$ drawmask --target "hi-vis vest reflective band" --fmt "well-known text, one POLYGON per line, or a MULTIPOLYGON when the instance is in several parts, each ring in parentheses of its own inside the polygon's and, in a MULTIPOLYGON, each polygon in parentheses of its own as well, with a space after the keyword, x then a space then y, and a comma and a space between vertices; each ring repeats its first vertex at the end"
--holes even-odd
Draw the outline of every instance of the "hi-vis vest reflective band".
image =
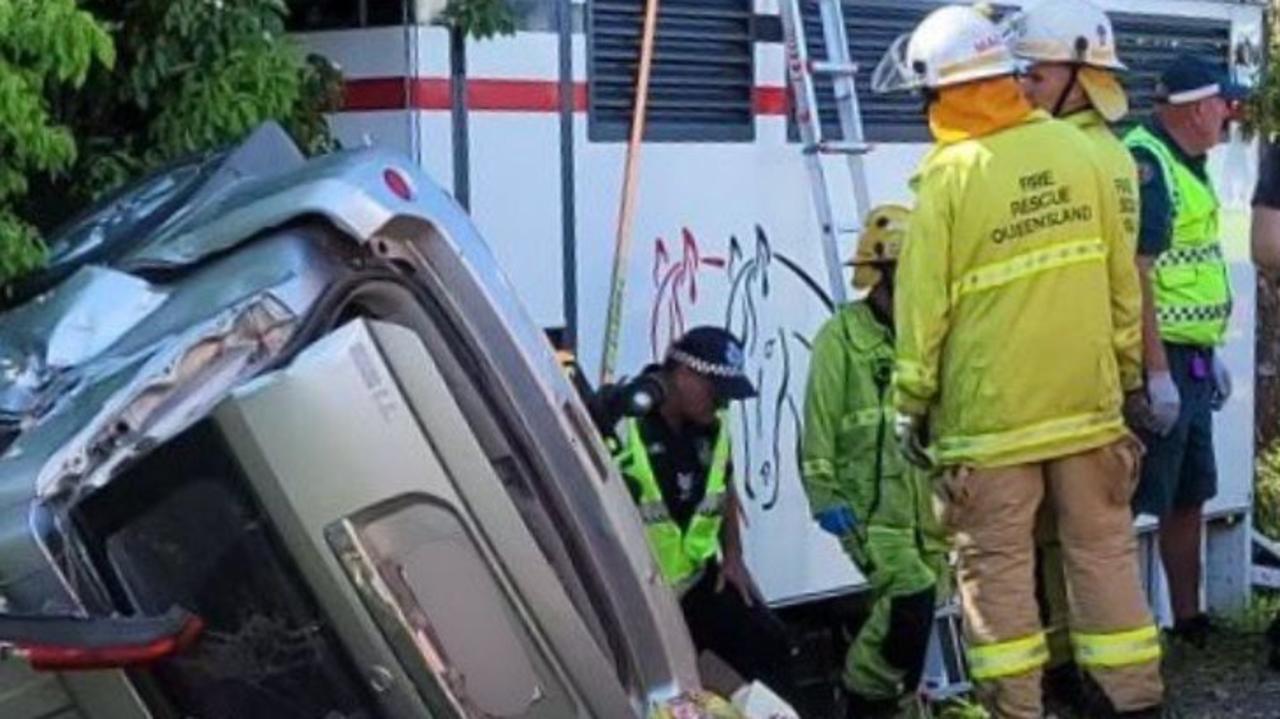
POLYGON ((684 532, 671 517, 651 463, 637 420, 628 418, 624 423, 624 446, 615 454, 621 471, 638 491, 638 507, 650 544, 665 580, 679 591, 686 589, 699 579, 708 561, 719 553, 723 505, 725 501, 727 467, 730 456, 730 443, 727 417, 720 418, 720 430, 715 443, 704 496, 684 532))
POLYGON ((1146 149, 1156 158, 1171 196, 1174 213, 1174 226, 1171 246, 1157 258, 1154 268, 1154 295, 1161 338, 1169 342, 1207 347, 1221 345, 1224 340, 1232 306, 1232 300, 1229 273, 1219 239, 1219 203, 1212 187, 1176 158, 1168 146, 1146 128, 1140 126, 1129 132, 1124 141, 1128 147, 1146 149))

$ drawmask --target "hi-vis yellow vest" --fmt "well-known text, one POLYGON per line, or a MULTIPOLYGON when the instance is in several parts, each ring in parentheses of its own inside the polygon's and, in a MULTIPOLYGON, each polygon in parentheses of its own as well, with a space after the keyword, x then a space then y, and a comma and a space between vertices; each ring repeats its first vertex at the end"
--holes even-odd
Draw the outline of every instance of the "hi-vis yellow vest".
POLYGON ((639 511, 645 525, 647 537, 665 580, 679 591, 685 590, 700 578, 708 562, 719 553, 723 506, 726 499, 727 470, 731 449, 727 418, 722 415, 708 475, 705 494, 686 528, 682 530, 670 515, 666 502, 651 463, 646 445, 640 433, 639 422, 632 418, 625 420, 623 430, 623 444, 614 456, 624 476, 636 491, 639 511))
POLYGON ((1154 267, 1154 294, 1161 337, 1168 342, 1208 347, 1221 345, 1224 341, 1232 306, 1232 295, 1228 270, 1219 239, 1219 203, 1213 188, 1177 159, 1165 142, 1141 125, 1128 133, 1124 142, 1129 148, 1144 148, 1156 158, 1171 196, 1174 213, 1171 246, 1157 258, 1154 267))

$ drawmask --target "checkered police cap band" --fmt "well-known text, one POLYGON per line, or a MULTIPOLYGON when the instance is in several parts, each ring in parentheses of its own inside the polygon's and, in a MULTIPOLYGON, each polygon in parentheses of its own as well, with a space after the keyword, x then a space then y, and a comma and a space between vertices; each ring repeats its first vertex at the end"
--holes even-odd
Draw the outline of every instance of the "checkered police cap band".
POLYGON ((710 362, 679 349, 671 348, 667 354, 667 359, 685 366, 702 375, 732 379, 746 377, 744 369, 741 365, 735 365, 710 362))

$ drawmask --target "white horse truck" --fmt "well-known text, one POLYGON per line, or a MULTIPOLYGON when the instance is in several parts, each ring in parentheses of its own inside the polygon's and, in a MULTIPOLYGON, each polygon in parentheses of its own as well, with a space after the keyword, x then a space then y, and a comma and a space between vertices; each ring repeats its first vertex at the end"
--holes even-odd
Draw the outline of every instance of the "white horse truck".
MULTIPOLYGON (((599 371, 644 0, 512 0, 518 33, 477 42, 426 21, 440 3, 387 0, 296 0, 292 22, 301 44, 342 67, 347 101, 331 125, 351 152, 307 163, 270 127, 235 150, 178 164, 106 201, 53 238, 53 265, 20 289, 0 323, 0 653, 0 716, 24 718, 228 717, 643 716, 699 684, 674 597, 661 588, 625 491, 537 328, 574 351, 589 378, 599 371)), ((760 398, 734 409, 736 481, 748 513, 747 558, 762 590, 805 639, 803 673, 820 707, 840 664, 837 627, 859 601, 864 579, 811 520, 796 461, 810 338, 833 309, 810 178, 792 113, 779 0, 663 0, 622 317, 620 372, 636 372, 687 326, 719 323, 743 337, 760 398)), ((1239 381, 1231 404, 1216 418, 1222 487, 1208 514, 1206 603, 1216 611, 1239 607, 1248 595, 1252 469, 1253 288, 1245 221, 1257 152, 1238 138, 1213 153, 1211 168, 1229 214, 1224 230, 1238 297, 1226 359, 1239 381)), ((1111 0, 1137 118, 1149 110, 1158 67, 1175 52, 1192 48, 1253 73, 1263 45, 1264 3, 1199 0, 1111 0)), ((876 147, 864 160, 871 203, 911 201, 907 183, 928 142, 918 98, 870 94, 865 71, 858 78, 866 138, 876 147)), ((852 57, 867 69, 938 2, 867 0, 843 5, 852 57)), ((955 648, 939 640, 926 682, 937 697, 965 688, 955 648)), ((1149 592, 1158 609, 1165 601, 1148 518, 1138 518, 1149 592)), ((856 220, 852 189, 834 160, 824 160, 837 216, 856 220)), ((800 2, 811 47, 821 57, 821 23, 810 1, 800 2)), ((829 85, 817 94, 828 137, 838 133, 829 85)))
MULTIPOLYGON (((781 12, 790 0, 662 0, 623 307, 618 372, 632 373, 656 358, 683 328, 702 323, 723 324, 743 337, 761 397, 734 410, 736 480, 747 507, 749 564, 767 598, 803 626, 822 625, 840 598, 858 594, 863 580, 835 543, 811 521, 796 462, 810 339, 833 307, 814 200, 790 100, 781 12)), ((293 21, 303 45, 339 64, 347 79, 346 107, 331 119, 336 135, 347 144, 391 145, 405 151, 463 201, 535 320, 573 348, 588 378, 599 372, 645 0, 510 0, 518 23, 515 36, 468 41, 426 21, 437 4, 348 0, 296 16, 293 21)), ((1231 262, 1236 299, 1226 360, 1238 380, 1235 397, 1215 419, 1221 490, 1208 512, 1206 605, 1217 612, 1240 608, 1248 594, 1253 461, 1254 273, 1248 259, 1247 208, 1256 172, 1256 149, 1237 135, 1211 155, 1211 171, 1226 209, 1224 240, 1231 262)), ((1152 106, 1157 74, 1173 53, 1190 50, 1218 58, 1243 77, 1255 73, 1261 63, 1266 3, 1259 0, 1101 0, 1113 19, 1134 110, 1131 122, 1147 116, 1152 106)), ((871 93, 871 70, 893 40, 942 3, 919 0, 859 0, 843 4, 851 55, 861 67, 857 82, 866 139, 875 145, 864 163, 871 204, 912 201, 907 182, 928 145, 920 98, 871 93)), ((1140 517, 1144 574, 1157 613, 1164 613, 1164 590, 1149 517, 1140 517)), ((838 158, 831 158, 826 173, 837 216, 857 220, 852 188, 838 158)), ((800 1, 811 52, 823 58, 822 28, 815 1, 800 1)), ((818 100, 828 137, 839 136, 830 84, 819 83, 818 100)), ((929 679, 940 689, 953 679, 935 665, 929 679)), ((840 254, 849 255, 855 236, 844 234, 840 254)), ((997 13, 1015 9, 1020 3, 995 3, 997 13)))

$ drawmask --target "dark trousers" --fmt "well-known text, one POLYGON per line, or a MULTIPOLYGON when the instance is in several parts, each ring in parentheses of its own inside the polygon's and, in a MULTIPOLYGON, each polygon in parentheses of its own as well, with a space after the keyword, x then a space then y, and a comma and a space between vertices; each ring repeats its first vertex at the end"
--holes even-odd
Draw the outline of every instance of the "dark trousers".
POLYGON ((747 681, 759 680, 785 700, 794 703, 797 697, 791 664, 795 649, 787 628, 766 605, 757 601, 748 606, 736 588, 727 584, 721 592, 716 592, 719 564, 712 564, 698 583, 689 589, 681 600, 682 609, 696 650, 714 652, 747 681))

